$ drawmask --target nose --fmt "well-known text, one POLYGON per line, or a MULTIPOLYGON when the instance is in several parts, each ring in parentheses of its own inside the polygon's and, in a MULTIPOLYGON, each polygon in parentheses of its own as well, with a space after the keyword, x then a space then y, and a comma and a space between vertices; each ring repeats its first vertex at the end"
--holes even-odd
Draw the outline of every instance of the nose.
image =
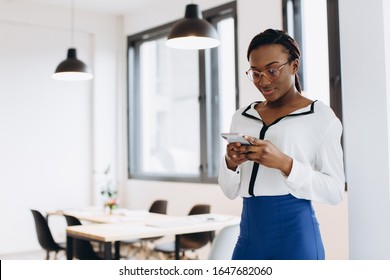
POLYGON ((267 78, 268 77, 264 74, 262 73, 261 72, 260 77, 258 81, 258 83, 260 86, 269 85, 271 82, 271 80, 267 78))

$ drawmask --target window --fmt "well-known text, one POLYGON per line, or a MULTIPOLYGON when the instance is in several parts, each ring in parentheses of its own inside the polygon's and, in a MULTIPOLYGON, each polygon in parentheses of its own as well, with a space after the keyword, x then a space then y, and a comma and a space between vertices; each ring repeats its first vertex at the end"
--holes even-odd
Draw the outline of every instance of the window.
MULTIPOLYGON (((302 56, 301 67, 299 75, 303 78, 303 93, 312 99, 318 99, 329 105, 333 110, 338 118, 342 121, 342 104, 340 54, 339 21, 338 0, 320 0, 316 1, 304 0, 283 0, 283 18, 284 28, 297 41, 301 48, 302 56)), ((345 184, 345 190, 347 190, 347 181, 345 184)))
POLYGON ((283 0, 284 20, 284 28, 300 45, 302 54, 301 67, 299 74, 302 80, 303 88, 303 93, 311 99, 318 99, 329 105, 334 111, 341 121, 342 120, 341 101, 341 82, 340 59, 339 34, 338 11, 338 0, 320 0, 316 1, 304 0, 283 0))
POLYGON ((222 42, 219 47, 208 50, 182 50, 172 49, 165 46, 166 37, 173 23, 137 34, 128 38, 128 100, 129 178, 198 182, 216 182, 222 150, 225 146, 219 134, 229 129, 230 117, 236 109, 237 99, 236 72, 236 6, 233 2, 204 12, 203 16, 217 28, 222 42))

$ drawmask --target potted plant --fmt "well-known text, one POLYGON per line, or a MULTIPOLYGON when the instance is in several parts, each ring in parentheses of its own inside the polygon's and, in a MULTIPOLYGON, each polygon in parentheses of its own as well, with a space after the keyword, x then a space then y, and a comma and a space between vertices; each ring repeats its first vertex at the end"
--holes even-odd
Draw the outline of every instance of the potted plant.
POLYGON ((104 198, 104 208, 109 210, 109 213, 112 214, 113 210, 117 208, 119 203, 118 198, 117 184, 116 181, 109 178, 110 169, 111 169, 109 164, 108 166, 104 171, 103 173, 105 178, 100 182, 101 194, 104 198))

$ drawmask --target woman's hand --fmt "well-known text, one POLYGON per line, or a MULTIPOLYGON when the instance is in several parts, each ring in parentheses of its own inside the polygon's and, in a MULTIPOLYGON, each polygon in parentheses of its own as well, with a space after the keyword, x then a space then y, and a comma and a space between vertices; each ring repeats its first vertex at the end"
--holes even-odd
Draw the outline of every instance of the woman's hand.
POLYGON ((283 153, 274 145, 269 141, 265 140, 261 140, 257 138, 248 136, 244 136, 245 139, 249 141, 252 145, 242 145, 239 143, 232 143, 227 146, 226 158, 229 169, 234 170, 238 167, 237 166, 248 160, 252 161, 257 162, 262 165, 272 168, 278 169, 284 173, 287 177, 290 173, 292 168, 292 158, 283 153))
POLYGON ((227 145, 225 158, 227 165, 227 167, 231 170, 235 171, 239 165, 248 160, 245 154, 247 153, 247 152, 244 147, 246 147, 244 145, 238 142, 234 142, 227 145))
POLYGON ((244 138, 249 141, 252 145, 246 147, 248 152, 246 153, 247 159, 253 161, 257 162, 262 165, 272 168, 278 169, 284 173, 287 177, 290 173, 292 168, 293 159, 280 151, 274 144, 267 140, 261 140, 255 137, 245 136, 244 138))

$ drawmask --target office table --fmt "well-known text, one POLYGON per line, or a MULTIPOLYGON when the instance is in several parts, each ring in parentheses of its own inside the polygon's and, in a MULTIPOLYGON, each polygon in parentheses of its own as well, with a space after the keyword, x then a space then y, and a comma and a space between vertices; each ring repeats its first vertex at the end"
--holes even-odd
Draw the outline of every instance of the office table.
POLYGON ((101 209, 88 208, 84 209, 73 209, 61 210, 47 211, 46 214, 47 217, 51 215, 68 215, 73 216, 83 221, 94 223, 108 223, 129 222, 133 221, 142 220, 148 217, 151 213, 146 210, 129 210, 124 208, 115 210, 113 214, 107 213, 101 209))
POLYGON ((170 235, 175 235, 175 258, 179 259, 180 247, 179 249, 180 235, 183 234, 210 231, 219 230, 226 226, 240 223, 240 218, 237 216, 214 214, 190 215, 192 216, 179 217, 157 214, 151 214, 140 220, 136 220, 129 222, 107 223, 73 226, 67 227, 67 259, 73 259, 73 239, 76 238, 92 241, 97 241, 104 244, 104 259, 113 259, 112 252, 112 243, 114 243, 115 249, 115 254, 114 259, 119 259, 119 245, 121 240, 134 239, 170 235))

